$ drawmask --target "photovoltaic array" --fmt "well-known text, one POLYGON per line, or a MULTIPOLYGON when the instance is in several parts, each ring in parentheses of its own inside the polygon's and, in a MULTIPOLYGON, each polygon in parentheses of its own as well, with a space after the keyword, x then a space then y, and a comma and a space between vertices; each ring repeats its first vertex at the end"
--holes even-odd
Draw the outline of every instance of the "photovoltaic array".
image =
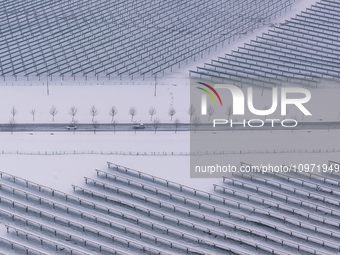
POLYGON ((240 1, 222 0, 151 1, 121 0, 114 1, 104 0, 91 0, 53 1, 37 0, 15 1, 1 0, 0 27, 2 39, 0 43, 0 69, 1 75, 97 75, 105 76, 130 75, 140 76, 155 75, 164 71, 171 71, 173 66, 183 64, 191 61, 221 44, 226 43, 264 24, 289 9, 294 0, 244 0, 240 1))

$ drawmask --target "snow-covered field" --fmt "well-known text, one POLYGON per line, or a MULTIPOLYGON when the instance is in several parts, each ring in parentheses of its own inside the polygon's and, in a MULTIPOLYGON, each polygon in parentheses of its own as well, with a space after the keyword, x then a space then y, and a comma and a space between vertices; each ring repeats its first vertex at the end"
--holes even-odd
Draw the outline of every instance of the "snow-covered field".
MULTIPOLYGON (((77 132, 0 132, 0 171, 34 182, 30 184, 1 175, 0 182, 0 222, 19 228, 19 238, 15 237, 15 229, 7 235, 5 226, 0 225, 0 237, 19 241, 50 254, 68 254, 69 250, 61 247, 70 245, 79 248, 83 254, 102 254, 97 248, 83 246, 83 238, 135 254, 140 254, 141 250, 128 249, 129 245, 146 245, 165 254, 182 254, 191 252, 195 254, 227 254, 227 247, 243 254, 262 254, 266 250, 288 255, 300 250, 303 254, 338 254, 340 235, 338 224, 340 217, 338 201, 340 191, 336 176, 329 182, 322 178, 305 183, 296 177, 293 181, 278 178, 271 182, 263 181, 264 176, 250 180, 242 179, 235 183, 230 175, 224 181, 209 174, 203 176, 208 178, 190 178, 190 137, 202 143, 208 151, 198 152, 201 161, 219 159, 222 155, 214 155, 222 152, 226 163, 238 167, 244 162, 255 165, 328 164, 329 160, 340 161, 339 130, 303 130, 263 131, 171 132, 165 131, 151 132, 77 132), (131 172, 117 171, 114 166, 108 168, 107 161, 180 184, 169 183, 131 172), (39 245, 44 242, 36 237, 25 238, 26 230, 61 243, 65 246, 39 245), (104 234, 131 240, 127 246, 110 241, 102 242, 104 234), (39 184, 64 192, 60 197, 51 193, 47 188, 37 189, 39 184), (187 247, 187 251, 172 249, 172 242, 181 247, 187 247), (23 220, 11 221, 20 217, 40 223, 28 224, 23 220), (67 228, 67 220, 74 222, 78 227, 67 228), (107 172, 97 176, 95 168, 107 172), (91 227, 100 232, 84 231, 91 227), (63 232, 75 236, 73 240, 63 232), (271 186, 276 181, 283 185, 271 186), (106 173, 117 176, 110 179, 106 173), (68 201, 64 193, 71 194, 68 201), (110 221, 110 225, 97 224, 110 221), (120 200, 109 204, 110 199, 120 200), (65 219, 57 222, 55 217, 65 219), (83 177, 92 178, 85 182, 83 177), (209 139, 211 146, 205 145, 209 139)), ((70 107, 78 108, 74 119, 79 123, 92 123, 90 109, 94 105, 99 113, 93 118, 99 123, 110 123, 112 118, 109 113, 111 107, 115 106, 117 110, 115 119, 118 123, 151 122, 148 110, 153 106, 157 112, 152 118, 158 117, 162 123, 170 123, 169 108, 173 107, 177 110, 173 119, 177 118, 183 123, 189 123, 188 109, 190 105, 190 82, 188 70, 237 47, 265 31, 271 24, 266 25, 223 48, 218 48, 209 55, 167 74, 156 81, 149 79, 144 80, 120 79, 89 80, 68 78, 64 81, 54 77, 47 87, 46 81, 9 77, 0 81, 0 123, 9 123, 13 106, 17 112, 14 117, 16 123, 53 123, 50 110, 53 105, 58 111, 54 123, 71 123, 70 107), (129 107, 136 107, 137 113, 132 122, 129 107), (34 118, 30 113, 34 108, 36 112, 34 118)), ((340 122, 340 86, 334 82, 323 82, 318 88, 310 89, 312 96, 311 102, 305 105, 313 116, 302 116, 299 110, 290 107, 287 118, 295 118, 299 121, 328 122, 340 122)), ((271 90, 255 89, 256 106, 260 109, 271 105, 271 90)), ((294 4, 292 10, 272 23, 280 23, 317 1, 301 0, 294 4)), ((13 254, 26 253, 18 248, 12 249, 0 247, 0 253, 13 254)), ((255 117, 246 112, 245 119, 255 117)), ((268 118, 279 118, 277 112, 268 118)))
MULTIPOLYGON (((318 245, 303 240, 307 235, 320 241, 320 236, 307 230, 316 223, 288 212, 294 205, 294 201, 288 204, 262 195, 263 205, 257 202, 256 194, 251 194, 251 200, 245 200, 242 192, 249 192, 238 187, 235 195, 225 195, 219 186, 214 193, 213 184, 221 185, 228 191, 228 186, 221 183, 221 179, 211 178, 192 179, 189 172, 190 160, 189 155, 173 156, 170 152, 189 152, 190 132, 159 132, 155 134, 151 132, 122 132, 115 134, 111 132, 102 132, 95 134, 89 132, 63 133, 38 133, 0 133, 0 138, 2 142, 0 158, 1 171, 15 175, 27 180, 70 194, 84 200, 81 206, 70 197, 67 202, 62 198, 51 196, 47 188, 43 188, 44 192, 38 192, 36 184, 29 184, 29 189, 25 188, 25 183, 3 176, 1 197, 3 206, 1 220, 8 219, 8 213, 20 214, 23 203, 29 206, 29 213, 20 216, 30 221, 26 227, 15 224, 8 220, 6 224, 21 230, 20 235, 31 233, 35 229, 34 222, 40 222, 45 230, 40 233, 41 238, 50 238, 57 242, 60 249, 77 242, 76 248, 99 255, 97 247, 83 248, 81 238, 86 238, 105 246, 103 239, 94 239, 91 233, 94 222, 87 219, 94 216, 103 221, 113 221, 115 230, 97 224, 95 230, 103 233, 109 232, 117 238, 131 238, 131 244, 137 241, 148 247, 153 243, 150 238, 158 237, 160 244, 152 247, 165 252, 169 249, 162 239, 183 245, 194 251, 208 252, 205 254, 225 254, 221 251, 213 250, 205 242, 212 242, 221 247, 225 247, 225 240, 216 238, 220 234, 243 241, 240 246, 229 240, 227 247, 233 250, 247 252, 244 254, 262 254, 263 249, 270 247, 285 254, 294 251, 294 247, 299 244, 302 250, 314 251, 320 249, 318 245), (115 170, 115 166, 108 170, 107 161, 214 194, 210 200, 204 193, 196 197, 188 187, 180 192, 175 184, 169 186, 127 175, 123 169, 119 175, 115 170), (151 216, 110 203, 98 198, 91 197, 91 192, 95 192, 96 196, 107 195, 138 207, 151 209, 151 216), (205 240, 198 244, 189 240, 183 240, 175 235, 167 235, 161 230, 164 226, 189 236, 195 235, 205 240), (97 208, 107 207, 125 214, 123 223, 120 217, 112 217, 85 205, 95 203, 97 208), (96 176, 95 168, 130 180, 128 185, 114 179, 104 179, 105 174, 100 177, 96 176), (61 219, 68 220, 75 224, 85 225, 87 230, 82 234, 74 229, 63 228, 61 219), (150 187, 156 187, 163 191, 159 194, 130 186, 134 181, 141 182, 150 187), (127 189, 136 194, 130 197, 121 192, 115 194, 110 186, 103 189, 101 182, 120 189, 127 189), (283 247, 278 248, 276 244, 263 241, 263 233, 269 233, 272 238, 284 243, 283 247), (268 231, 253 223, 255 219, 276 228, 276 232, 268 231), (153 221, 154 227, 150 228, 131 221, 130 217, 137 217, 140 222, 153 221), (65 242, 64 236, 65 230, 78 241, 65 242), (143 232, 144 238, 132 238, 131 230, 143 232), (129 152, 155 152, 157 155, 129 155, 129 152), (122 235, 115 229, 123 225, 130 233, 122 235), (254 253, 244 243, 249 245, 258 244, 261 249, 254 253), (163 221, 156 220, 157 210, 169 220, 163 221), (187 210, 199 217, 188 217, 181 212, 187 210), (196 231, 191 231, 184 223, 195 224, 196 231), (40 219, 37 210, 44 210, 44 215, 53 214, 40 219), (247 236, 248 229, 257 230, 255 236, 247 236), (53 232, 47 231, 51 227, 57 230, 57 238, 53 238, 53 232), (155 199, 161 202, 164 207, 160 208, 153 204, 155 199), (223 228, 211 223, 218 219, 222 222, 223 228), (68 206, 74 213, 66 214, 63 206, 68 206), (148 197, 148 203, 141 201, 142 193, 148 197), (40 197, 44 202, 41 207, 34 196, 40 197), (174 204, 176 208, 176 213, 166 208, 174 204), (10 189, 4 184, 17 189, 13 194, 9 193, 10 189), (225 196, 226 205, 216 202, 225 196), (122 152, 126 155, 110 155, 110 152, 122 152), (174 198, 168 199, 165 194, 172 192, 174 198), (57 217, 60 222, 54 224, 51 217, 57 217), (292 225, 286 225, 281 219, 289 220, 292 225), (187 202, 181 202, 182 196, 187 196, 187 202), (55 203, 56 210, 51 208, 52 199, 55 203), (71 185, 77 185, 76 192, 73 192, 71 185), (83 177, 91 178, 86 185, 83 177), (287 237, 288 228, 292 232, 291 237, 287 237), (196 205, 198 198, 202 203, 200 207, 196 205), (21 193, 30 194, 27 200, 21 193), (274 208, 280 203, 280 212, 274 208), (77 210, 81 211, 86 216, 80 216, 77 210), (183 222, 177 227, 176 220, 183 222), (215 238, 210 237, 211 233, 216 233, 215 238), (11 209, 11 201, 16 201, 11 209), (297 224, 301 224, 305 229, 301 229, 297 224), (210 230, 200 231, 206 227, 210 230), (234 232, 235 227, 241 231, 234 232), (200 217, 204 217, 205 224, 200 217), (86 192, 82 194, 84 187, 86 192)), ((198 132, 193 134, 205 139, 214 139, 216 143, 225 138, 230 142, 221 148, 210 149, 239 150, 243 151, 224 155, 229 164, 239 166, 241 161, 252 164, 322 164, 338 158, 340 152, 332 153, 334 149, 340 150, 337 139, 339 130, 323 130, 310 132, 304 131, 290 131, 224 132, 198 132), (275 148, 276 153, 265 153, 275 148), (303 151, 297 153, 298 148, 303 151)), ((314 213, 309 209, 298 209, 303 214, 312 213, 314 220, 322 221, 323 215, 319 212, 314 213)), ((54 246, 49 247, 35 245, 39 250, 52 252, 54 246)), ((336 245, 336 240, 332 238, 326 241, 326 247, 336 245)), ((114 249, 127 251, 124 245, 114 243, 114 249)), ((330 230, 322 224, 318 224, 320 230, 323 234, 330 230)), ((1 228, 0 237, 9 238, 5 228, 1 228)), ((29 236, 30 243, 21 242, 27 245, 38 243, 33 236, 29 236)), ((288 192, 284 192, 290 199, 303 199, 293 196, 288 192)), ((175 250, 171 250, 171 254, 184 254, 175 250)), ((333 224, 332 217, 327 217, 329 224, 333 224)), ((134 254, 140 254, 136 251, 128 250, 134 254)), ((327 255, 328 248, 323 248, 327 255)), ((212 158, 217 156, 202 156, 212 158)), ((11 254, 15 254, 16 249, 11 254)))
POLYGON ((54 122, 59 123, 70 123, 73 117, 69 114, 71 106, 78 109, 75 119, 80 123, 91 123, 92 117, 90 111, 93 106, 97 108, 98 114, 94 119, 100 123, 110 123, 112 118, 109 113, 111 107, 115 106, 117 110, 115 120, 119 123, 131 123, 131 116, 129 112, 130 107, 135 107, 137 112, 134 117, 134 121, 150 122, 149 108, 153 106, 156 110, 154 117, 158 117, 162 123, 170 122, 170 117, 167 112, 171 106, 176 109, 176 113, 173 118, 178 118, 183 122, 189 122, 189 116, 187 113, 190 103, 189 96, 189 86, 178 82, 177 84, 161 85, 157 87, 157 96, 154 96, 154 85, 116 85, 80 86, 50 86, 49 96, 46 92, 46 87, 40 86, 0 86, 0 99, 2 103, 0 114, 1 122, 6 123, 11 119, 11 108, 17 109, 18 113, 15 117, 16 123, 33 123, 33 116, 29 113, 32 109, 36 110, 34 123, 52 123, 52 117, 49 112, 54 105, 58 112, 55 118, 54 122))
MULTIPOLYGON (((209 181, 205 180, 190 179, 189 165, 190 161, 190 132, 157 132, 157 135, 152 132, 121 132, 114 134, 110 132, 102 132, 94 134, 90 132, 65 133, 61 132, 53 133, 37 132, 39 133, 0 133, 2 144, 0 148, 0 162, 3 171, 49 186, 65 191, 70 191, 71 184, 82 182, 81 176, 87 173, 93 174, 94 168, 105 169, 107 160, 111 162, 200 189, 208 191, 212 189, 209 181)), ((289 130, 285 131, 265 131, 245 132, 241 131, 201 132, 193 133, 194 138, 203 141, 214 141, 209 153, 225 151, 228 164, 239 166, 241 161, 253 164, 303 164, 308 163, 321 164, 326 163, 330 159, 336 159, 339 154, 340 146, 337 138, 340 134, 338 130, 315 130, 311 132, 307 130, 295 131, 289 130)), ((205 157, 213 158, 213 155, 205 157)))
MULTIPOLYGON (((177 118, 183 123, 188 123, 190 118, 188 114, 188 109, 190 105, 190 79, 180 79, 176 82, 170 81, 165 85, 158 85, 156 96, 154 96, 155 85, 109 85, 87 86, 50 86, 48 96, 46 92, 46 87, 40 86, 0 86, 0 99, 1 103, 0 114, 0 123, 8 123, 12 117, 11 111, 14 107, 17 111, 15 118, 16 123, 52 123, 52 116, 49 111, 54 105, 58 111, 54 121, 56 123, 67 123, 71 122, 70 108, 74 107, 78 109, 75 119, 78 123, 91 123, 92 117, 90 111, 93 105, 98 110, 98 114, 94 119, 100 123, 110 123, 112 118, 109 113, 111 107, 115 106, 117 110, 115 120, 119 123, 132 123, 129 111, 130 107, 135 107, 137 113, 134 117, 133 121, 148 123, 150 122, 149 108, 153 106, 156 110, 154 117, 158 117, 162 123, 171 123, 168 113, 170 107, 174 107, 176 111, 173 120, 177 118), (37 110, 33 121, 33 116, 29 113, 33 109, 37 110)), ((290 107, 288 112, 286 118, 297 118, 298 121, 339 121, 340 103, 338 96, 340 92, 340 88, 337 83, 324 82, 319 85, 325 87, 319 88, 309 89, 312 96, 310 101, 306 104, 306 108, 312 113, 312 116, 303 116, 300 110, 295 107, 290 107)), ((272 103, 272 90, 263 90, 254 88, 254 104, 257 109, 262 109, 266 106, 269 107, 272 103)), ((275 113, 267 117, 278 118, 280 113, 278 109, 275 113)), ((255 118, 248 112, 246 112, 245 118, 255 118)), ((227 103, 224 107, 225 111, 230 104, 227 103)), ((246 88, 243 93, 247 95, 246 88)))

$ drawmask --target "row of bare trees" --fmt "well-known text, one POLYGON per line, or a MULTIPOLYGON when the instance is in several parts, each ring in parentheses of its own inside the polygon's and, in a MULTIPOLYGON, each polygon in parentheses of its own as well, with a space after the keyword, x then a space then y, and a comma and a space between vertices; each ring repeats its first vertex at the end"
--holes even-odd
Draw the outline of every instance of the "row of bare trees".
MULTIPOLYGON (((90 110, 90 113, 92 117, 93 130, 95 134, 99 123, 94 119, 99 113, 98 109, 93 105, 90 110)), ((112 106, 109 111, 109 115, 111 116, 111 123, 113 126, 114 132, 115 134, 117 123, 115 117, 118 111, 115 106, 112 106)), ((15 118, 19 111, 14 107, 10 111, 12 117, 9 122, 12 134, 16 123, 15 118)), ((69 109, 69 113, 72 117, 71 124, 76 125, 77 121, 75 117, 79 109, 73 106, 69 109)), ((49 113, 52 117, 53 122, 58 112, 57 108, 53 105, 50 109, 49 113)), ((155 132, 155 134, 161 123, 158 117, 153 119, 153 125, 155 132)), ((130 107, 129 112, 131 116, 131 120, 132 122, 134 117, 137 113, 136 107, 130 107)), ((176 112, 175 108, 170 107, 168 112, 171 121, 176 112)), ((152 107, 148 110, 151 117, 151 122, 153 117, 156 113, 156 108, 152 107)), ((177 117, 174 121, 175 127, 175 133, 177 133, 177 130, 180 124, 180 121, 177 117)), ((29 111, 32 116, 34 122, 35 118, 36 110, 32 109, 29 111)))
MULTIPOLYGON (((115 106, 112 106, 109 111, 109 115, 111 116, 111 122, 115 122, 115 117, 118 112, 115 106)), ((96 117, 99 113, 98 109, 93 105, 90 110, 90 113, 92 117, 92 122, 94 122, 96 117)), ((75 122, 75 116, 79 109, 73 106, 69 109, 69 113, 72 117, 71 122, 75 122)), ((58 113, 57 109, 54 105, 50 108, 49 113, 52 117, 52 121, 54 121, 55 117, 58 113)), ((190 116, 190 123, 196 111, 195 107, 191 104, 189 108, 188 113, 190 116)), ((131 116, 131 122, 134 118, 137 114, 137 111, 135 107, 130 107, 129 112, 131 116)), ((175 108, 171 106, 168 111, 168 115, 170 116, 170 121, 172 121, 173 117, 176 113, 175 108)), ((11 121, 15 122, 15 117, 18 113, 18 111, 14 106, 10 111, 12 117, 11 121)), ((157 112, 155 108, 151 106, 148 112, 150 116, 150 121, 152 121, 153 117, 157 112)), ((208 112, 209 120, 215 113, 215 109, 211 104, 208 108, 208 112)), ((230 104, 225 113, 228 117, 228 121, 233 112, 233 106, 230 104)), ((32 109, 29 111, 32 116, 33 122, 35 119, 36 110, 32 109)), ((298 119, 295 115, 292 119, 298 119)), ((178 122, 179 120, 177 119, 173 122, 178 122)), ((338 117, 339 119, 340 113, 339 111, 338 117)), ((267 110, 267 107, 263 108, 267 110)), ((302 118, 303 119, 304 115, 302 118)))
MULTIPOLYGON (((96 117, 99 113, 98 109, 93 105, 90 110, 90 115, 92 116, 92 120, 90 121, 94 122, 96 117)), ((109 115, 111 116, 111 122, 113 122, 118 112, 115 106, 112 106, 109 111, 109 115)), ((72 117, 71 121, 73 122, 75 121, 75 117, 79 109, 73 106, 69 109, 69 113, 72 117)), ((54 105, 50 108, 49 113, 52 117, 52 121, 54 121, 55 117, 58 113, 57 109, 54 105)), ((148 112, 150 116, 150 120, 151 122, 154 116, 157 112, 155 107, 151 106, 148 112)), ((195 106, 191 105, 190 106, 188 112, 190 116, 190 120, 191 122, 193 116, 196 112, 195 106)), ((175 108, 171 106, 168 111, 168 115, 170 116, 170 121, 172 121, 174 116, 176 112, 175 108)), ((135 107, 130 107, 129 112, 131 116, 131 120, 132 122, 134 118, 137 114, 137 111, 135 107)), ((210 105, 208 108, 209 121, 212 115, 214 115, 215 111, 214 107, 210 105)), ((13 107, 10 112, 13 120, 18 113, 18 110, 14 107, 13 107)), ((231 104, 227 109, 226 114, 228 115, 228 119, 229 119, 233 111, 231 104)), ((29 111, 32 116, 32 120, 34 121, 35 119, 36 109, 32 109, 29 111)), ((177 121, 178 123, 178 119, 176 119, 175 122, 177 121)))
MULTIPOLYGON (((152 121, 154 114, 155 116, 157 112, 155 108, 156 107, 151 106, 148 112, 150 116, 150 121, 152 121)), ((172 121, 173 117, 176 113, 176 112, 175 108, 171 106, 168 111, 168 115, 170 116, 170 121, 172 121)), ((131 121, 133 121, 133 117, 137 114, 137 111, 135 107, 131 107, 129 111, 129 113, 131 116, 131 121)))
MULTIPOLYGON (((98 109, 93 105, 90 110, 90 115, 92 116, 92 120, 90 121, 94 122, 96 117, 99 113, 98 109)), ((109 115, 111 116, 111 122, 113 122, 118 112, 115 106, 112 106, 109 111, 109 115)), ((75 121, 75 117, 79 109, 73 106, 69 109, 69 113, 72 117, 71 121, 73 122, 75 121)), ((50 108, 49 113, 52 117, 52 120, 54 123, 55 117, 58 113, 57 109, 54 105, 50 108)), ((172 121, 173 117, 176 113, 176 112, 175 108, 171 106, 168 111, 168 115, 170 116, 170 121, 172 121)), ((137 111, 135 107, 130 107, 129 112, 131 116, 131 121, 133 121, 133 119, 137 113, 137 111)), ((153 117, 157 112, 155 108, 150 106, 149 113, 151 117, 150 121, 152 121, 153 117)), ((13 107, 10 112, 13 120, 18 113, 18 110, 14 107, 13 107)), ((32 116, 32 120, 35 121, 35 117, 36 111, 35 109, 31 109, 29 112, 32 116)))
MULTIPOLYGON (((161 123, 159 118, 157 117, 153 120, 152 124, 155 131, 155 134, 161 123)), ((178 128, 180 124, 181 124, 179 119, 178 118, 174 121, 175 129, 175 133, 177 133, 178 128)), ((93 125, 94 135, 99 123, 97 121, 93 121, 93 125)), ((113 127, 114 133, 115 134, 117 123, 117 121, 113 120, 111 123, 113 127)), ((135 134, 137 131, 137 129, 135 129, 135 134)))

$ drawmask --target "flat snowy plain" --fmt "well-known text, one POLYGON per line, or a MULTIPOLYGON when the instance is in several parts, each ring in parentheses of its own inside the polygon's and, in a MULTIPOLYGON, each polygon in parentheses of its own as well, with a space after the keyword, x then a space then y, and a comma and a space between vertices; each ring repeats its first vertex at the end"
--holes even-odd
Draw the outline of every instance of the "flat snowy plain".
MULTIPOLYGON (((0 133, 1 139, 0 153, 4 152, 0 158, 2 170, 66 192, 70 192, 72 183, 79 184, 83 182, 82 175, 86 173, 94 173, 94 168, 105 168, 108 161, 198 188, 211 190, 212 186, 205 180, 189 179, 189 156, 183 156, 190 153, 190 132, 136 132, 95 132, 67 132, 66 125, 72 121, 69 111, 72 106, 79 108, 75 118, 80 123, 91 123, 90 109, 94 104, 99 111, 95 119, 99 123, 110 123, 111 119, 109 112, 110 107, 115 106, 118 112, 114 119, 119 123, 151 122, 148 110, 152 105, 158 113, 152 118, 158 117, 162 123, 171 123, 168 108, 172 105, 176 110, 174 118, 179 118, 182 123, 189 123, 188 109, 190 104, 189 88, 190 80, 182 78, 160 82, 157 88, 157 96, 154 96, 154 85, 100 85, 94 86, 64 85, 53 85, 49 87, 49 96, 46 92, 46 86, 0 86, 0 99, 2 103, 0 118, 3 123, 9 123, 11 116, 10 111, 14 105, 18 112, 15 117, 16 123, 53 123, 49 111, 53 104, 58 110, 54 123, 65 123, 65 132, 47 133, 0 133), (129 107, 136 107, 137 113, 132 122, 129 107), (34 122, 30 113, 30 109, 37 109, 34 122), (130 152, 139 156, 129 156, 130 152), (64 154, 66 155, 43 155, 51 154, 64 154), (148 156, 139 155, 146 152, 148 156), (33 153, 42 155, 27 155, 33 153), (106 155, 99 155, 102 151, 106 155), (149 156, 154 153, 158 156, 149 156)), ((316 157, 312 151, 321 149, 330 151, 340 149, 336 138, 340 136, 338 130, 305 130, 297 131, 285 130, 287 131, 221 132, 199 132, 192 134, 204 139, 216 140, 217 147, 209 149, 211 153, 215 151, 238 151, 247 152, 246 159, 244 154, 230 156, 230 163, 238 166, 240 161, 250 161, 254 163, 278 162, 277 165, 292 162, 307 163, 312 159, 324 164, 329 159, 334 159, 336 155, 320 154, 316 157), (275 150, 286 152, 266 155, 265 150, 271 151, 275 150), (294 153, 294 149, 308 150, 308 153, 294 153), (228 141, 224 143, 217 143, 222 140, 228 141)), ((312 96, 311 102, 305 105, 313 115, 303 117, 300 111, 294 106, 288 113, 287 118, 297 117, 297 121, 329 121, 338 122, 340 109, 339 90, 336 83, 322 83, 323 88, 310 89, 312 96)), ((259 100, 256 106, 260 109, 266 105, 271 105, 271 90, 264 90, 263 97, 261 89, 255 89, 254 98, 259 100)), ((273 118, 281 117, 275 112, 273 118)), ((246 114, 246 119, 255 117, 246 114)))
MULTIPOLYGON (((216 179, 191 179, 189 171, 190 159, 188 155, 190 148, 190 132, 156 132, 118 132, 114 134, 110 132, 70 132, 52 133, 40 132, 32 133, 0 133, 0 170, 72 194, 71 184, 85 187, 83 176, 93 177, 96 169, 106 170, 108 161, 180 183, 210 192, 214 189, 212 184, 222 182, 216 179), (140 154, 146 153, 149 155, 134 155, 138 152, 140 154), (152 151, 156 154, 151 156, 152 151)), ((73 106, 79 108, 75 119, 80 123, 91 123, 90 109, 94 104, 100 113, 94 118, 100 123, 108 123, 112 120, 108 110, 114 105, 118 111, 115 119, 120 123, 132 123, 128 112, 130 107, 136 107, 138 114, 134 117, 134 121, 150 122, 148 111, 151 106, 156 107, 157 113, 154 117, 159 117, 162 123, 171 122, 167 112, 170 106, 174 106, 177 112, 175 116, 183 122, 189 122, 188 108, 190 104, 189 99, 189 80, 185 78, 165 80, 166 85, 157 85, 157 97, 154 96, 154 85, 114 85, 110 84, 93 86, 65 85, 51 85, 47 96, 46 86, 27 86, 30 82, 20 81, 21 85, 26 84, 26 86, 0 86, 0 98, 1 102, 0 119, 2 123, 8 123, 11 117, 10 111, 13 106, 19 111, 15 117, 16 123, 33 123, 29 110, 36 109, 35 123, 53 123, 49 110, 53 105, 59 110, 55 118, 55 123, 68 123, 72 120, 68 110, 73 106)), ((229 140, 219 148, 211 148, 211 153, 215 150, 242 151, 242 153, 226 154, 227 163, 240 167, 241 161, 253 164, 261 164, 270 163, 275 165, 309 163, 322 164, 339 158, 339 150, 339 130, 295 131, 288 131, 224 132, 198 132, 194 135, 218 141, 222 138, 229 140), (265 154, 265 150, 275 150, 279 153, 265 154), (309 151, 296 153, 298 150, 309 151)), ((307 121, 339 121, 340 102, 338 96, 340 91, 335 83, 324 85, 326 89, 311 89, 313 100, 318 103, 310 104, 309 109, 314 116, 303 119, 307 121)), ((288 117, 293 117, 300 112, 291 111, 288 117)), ((305 2, 298 8, 303 9, 311 3, 305 2)), ((262 101, 260 107, 266 105, 269 101, 262 101)), ((6 230, 2 229, 0 234, 4 234, 6 230)), ((303 117, 298 115, 298 122, 303 117)), ((259 89, 256 93, 262 93, 259 89)))

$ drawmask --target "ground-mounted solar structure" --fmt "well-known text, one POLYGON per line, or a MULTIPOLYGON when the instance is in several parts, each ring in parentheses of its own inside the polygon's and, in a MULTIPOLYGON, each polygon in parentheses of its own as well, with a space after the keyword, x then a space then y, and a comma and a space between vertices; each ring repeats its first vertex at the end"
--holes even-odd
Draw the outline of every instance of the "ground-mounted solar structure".
MULTIPOLYGON (((339 210, 340 182, 338 173, 329 174, 305 173, 288 166, 287 173, 268 172, 264 174, 260 172, 238 173, 224 177, 207 192, 112 163, 108 163, 108 169, 95 171, 92 176, 84 176, 84 185, 73 185, 74 193, 68 194, 4 172, 0 172, 0 226, 8 233, 0 237, 1 250, 9 254, 174 254, 283 254, 340 254, 339 210)), ((339 163, 329 160, 336 170, 339 163)), ((251 167, 250 163, 241 163, 241 165, 251 167)))
POLYGON ((298 82, 308 85, 315 86, 322 79, 339 80, 340 74, 340 21, 340 2, 332 0, 321 0, 306 10, 292 18, 272 28, 267 32, 229 54, 225 55, 191 71, 193 77, 209 78, 221 81, 226 81, 237 84, 252 84, 272 86, 274 84, 285 82, 298 82))
POLYGON ((220 0, 216 1, 125 1, 91 0, 81 1, 77 0, 65 1, 9 1, 1 0, 0 27, 1 34, 0 51, 0 72, 2 76, 24 75, 28 76, 53 75, 65 76, 84 75, 118 76, 125 75, 134 76, 154 75, 171 70, 173 66, 184 64, 208 52, 218 46, 229 42, 273 19, 279 15, 289 10, 294 0, 273 0, 257 1, 253 0, 229 1, 220 0))

